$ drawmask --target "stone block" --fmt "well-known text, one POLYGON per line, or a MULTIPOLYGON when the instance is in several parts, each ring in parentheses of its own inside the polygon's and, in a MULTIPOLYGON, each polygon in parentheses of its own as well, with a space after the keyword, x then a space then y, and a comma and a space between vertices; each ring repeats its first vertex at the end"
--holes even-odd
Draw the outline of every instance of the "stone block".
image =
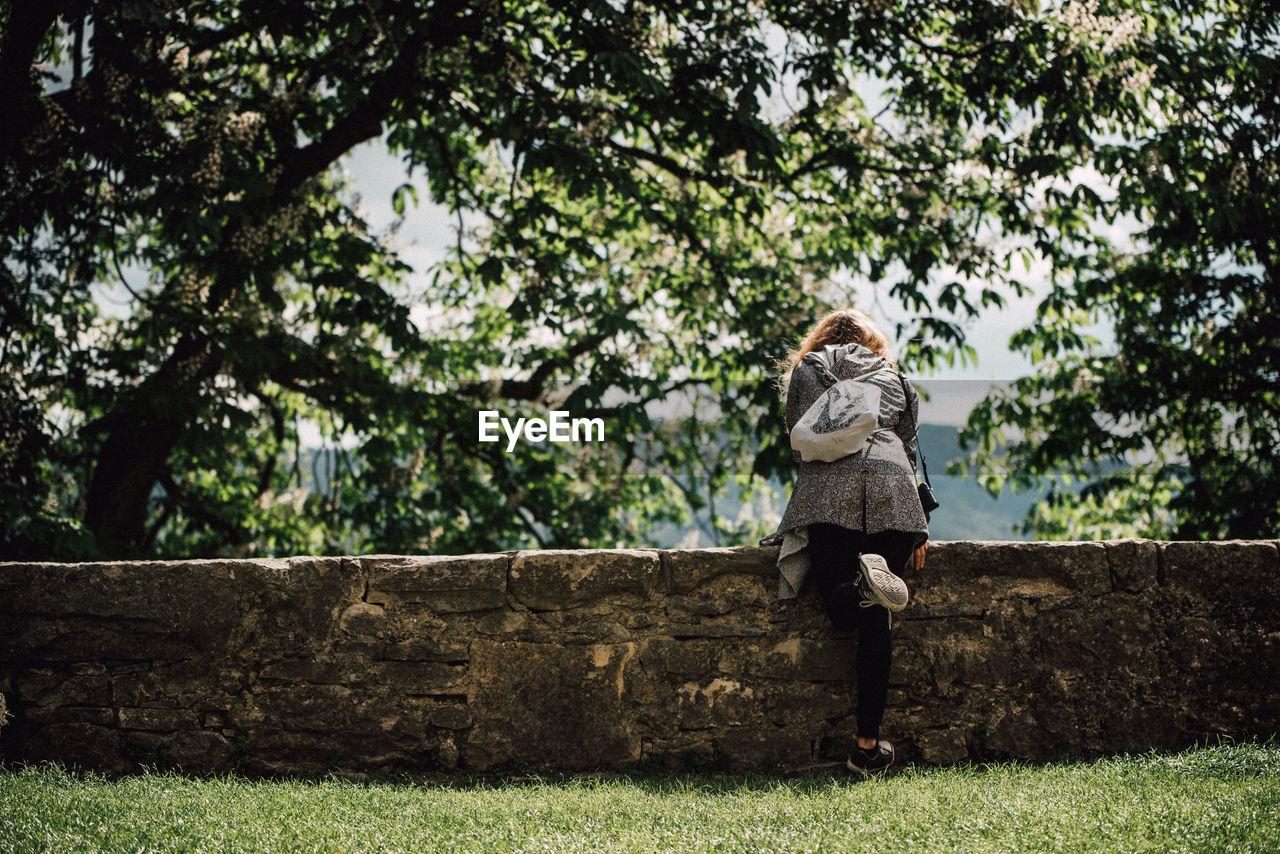
POLYGON ((197 773, 227 773, 235 768, 236 758, 230 742, 220 734, 206 731, 194 730, 175 732, 168 744, 165 753, 168 762, 179 769, 197 773))
POLYGON ((1006 597, 1036 597, 1048 595, 1100 595, 1111 592, 1111 581, 1105 546, 1099 542, 1031 542, 948 541, 930 545, 926 572, 932 577, 929 586, 959 591, 974 590, 979 596, 1006 597))
POLYGON ((1160 544, 1166 584, 1173 589, 1186 591, 1209 605, 1212 614, 1233 614, 1233 620, 1280 627, 1280 554, 1275 540, 1253 541, 1232 540, 1216 542, 1169 542, 1160 544))
POLYGON ((198 729, 200 724, 197 714, 189 709, 157 709, 147 708, 139 709, 121 708, 119 712, 119 726, 123 729, 131 729, 153 731, 169 731, 198 729))
POLYGON ((932 696, 942 700, 971 689, 1015 682, 1026 668, 1035 669, 1041 665, 1029 654, 1018 654, 1017 648, 1000 636, 991 636, 982 622, 967 620, 920 620, 904 621, 894 631, 894 653, 890 679, 892 685, 903 686, 909 696, 932 696))
POLYGON ((1159 584, 1159 545, 1155 541, 1131 538, 1103 542, 1111 575, 1113 590, 1134 593, 1140 593, 1159 584))
POLYGON ((829 720, 852 714, 854 710, 855 685, 853 681, 825 682, 759 680, 754 683, 758 707, 758 717, 764 724, 791 729, 796 732, 811 733, 817 736, 825 729, 829 720))
POLYGON ((340 641, 333 644, 332 651, 334 657, 344 660, 372 661, 381 659, 385 657, 386 644, 375 641, 340 641))
POLYGON ((70 668, 40 668, 22 672, 17 680, 18 695, 24 703, 31 703, 43 707, 70 706, 112 706, 110 678, 102 665, 78 666, 79 672, 68 672, 70 668))
POLYGON ((622 597, 647 599, 656 589, 661 569, 658 552, 651 550, 547 550, 517 552, 511 560, 510 588, 517 601, 530 609, 546 611, 563 609, 591 602, 622 597))
POLYGON ((341 681, 341 667, 335 663, 321 662, 310 659, 288 659, 269 663, 261 670, 259 677, 263 679, 306 682, 325 684, 335 684, 341 681))
POLYGON ((755 688, 733 679, 718 677, 703 683, 688 682, 678 688, 677 723, 680 729, 705 729, 738 725, 761 717, 755 688))
POLYGON ((740 622, 720 620, 714 618, 692 619, 676 619, 659 621, 655 629, 676 639, 695 638, 757 638, 769 634, 771 627, 744 624, 740 622))
POLYGON ((274 726, 289 731, 339 732, 348 733, 369 731, 368 720, 360 714, 361 696, 345 685, 326 685, 306 683, 274 683, 260 686, 231 710, 230 726, 240 732, 274 726))
POLYGON ((233 654, 263 660, 317 657, 332 647, 338 627, 338 616, 347 603, 358 600, 364 582, 358 566, 353 561, 336 558, 290 558, 285 559, 227 562, 210 562, 209 571, 229 570, 237 584, 241 613, 230 641, 233 654))
POLYGON ((404 557, 378 556, 360 558, 359 562, 368 578, 366 601, 373 604, 390 605, 409 603, 423 606, 436 613, 463 613, 503 607, 506 603, 508 557, 504 554, 404 557))
POLYGON ((714 617, 727 616, 741 621, 757 619, 766 614, 777 601, 776 582, 752 575, 731 574, 716 576, 708 579, 688 594, 668 594, 665 598, 665 612, 670 617, 714 617))
POLYGON ((639 662, 649 672, 668 676, 681 681, 696 680, 708 677, 718 671, 718 659, 723 647, 723 642, 712 640, 678 640, 666 637, 648 638, 640 645, 639 662))
POLYGON ((792 680, 803 683, 818 681, 849 681, 855 679, 854 660, 857 646, 856 635, 845 637, 825 637, 813 638, 793 635, 764 648, 759 656, 748 665, 750 673, 772 678, 792 680))
POLYGON ((53 723, 82 723, 105 727, 115 726, 116 720, 115 709, 105 708, 73 706, 47 707, 34 706, 26 709, 24 716, 27 722, 40 724, 53 723))
POLYGON ((362 682, 366 685, 383 686, 390 690, 406 695, 430 695, 465 691, 469 683, 468 666, 434 661, 388 661, 373 662, 362 682))
POLYGON ((469 657, 469 645, 463 637, 457 640, 418 639, 387 645, 383 655, 387 660, 406 661, 434 661, 460 663, 466 662, 469 657))
POLYGON ((618 765, 640 759, 640 739, 630 709, 624 702, 626 665, 637 653, 635 643, 569 646, 476 640, 472 645, 473 692, 469 703, 474 720, 463 754, 466 767, 479 770, 510 762, 528 762, 538 766, 581 770, 618 765))
POLYGON ((755 576, 771 581, 776 591, 777 575, 777 548, 747 547, 731 548, 685 549, 662 550, 661 554, 668 593, 683 594, 690 593, 711 579, 724 575, 755 576))
POLYGON ((175 708, 181 706, 220 704, 228 697, 236 694, 243 689, 246 675, 239 667, 222 662, 201 658, 187 661, 168 663, 157 663, 145 666, 131 665, 114 669, 110 675, 111 693, 114 705, 121 707, 175 708))
POLYGON ((430 711, 429 720, 433 726, 449 729, 462 729, 472 725, 472 717, 469 709, 466 705, 456 704, 439 705, 430 711))
POLYGON ((126 754, 119 732, 113 728, 86 723, 52 723, 32 726, 22 746, 22 759, 27 762, 58 762, 70 768, 79 768, 111 773, 132 770, 136 763, 126 754))
POLYGON ((957 726, 944 729, 934 729, 923 732, 916 736, 915 741, 923 761, 932 764, 950 764, 968 760, 970 756, 965 729, 957 726))
POLYGON ((298 558, 249 561, 223 560, 127 562, 76 564, 0 564, 0 621, 8 621, 8 613, 22 624, 17 632, 0 638, 0 658, 35 656, 51 661, 136 660, 141 657, 164 660, 227 655, 252 642, 271 644, 273 652, 282 656, 298 644, 306 651, 326 637, 335 604, 346 593, 341 562, 336 559, 298 558))
POLYGON ((633 633, 616 619, 589 619, 570 625, 565 626, 558 638, 565 643, 580 644, 619 643, 633 641, 633 633))
POLYGON ((739 772, 755 770, 771 771, 780 769, 795 768, 810 764, 814 758, 815 737, 805 733, 798 733, 779 727, 731 726, 715 734, 713 742, 715 751, 723 756, 730 770, 739 772))
POLYGON ((388 624, 386 609, 384 605, 360 601, 352 604, 343 610, 339 618, 339 627, 346 636, 358 638, 379 638, 384 635, 388 624))

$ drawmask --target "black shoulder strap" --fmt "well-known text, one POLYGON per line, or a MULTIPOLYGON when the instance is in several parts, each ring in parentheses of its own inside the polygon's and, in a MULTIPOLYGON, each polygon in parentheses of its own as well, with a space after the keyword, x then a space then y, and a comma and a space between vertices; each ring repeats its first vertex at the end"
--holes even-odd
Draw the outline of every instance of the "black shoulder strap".
MULTIPOLYGON (((925 455, 919 442, 918 417, 913 419, 913 426, 915 429, 915 445, 917 454, 919 459, 926 483, 931 487, 931 483, 928 475, 925 455)), ((904 400, 909 409, 910 394, 906 386, 905 375, 900 371, 897 372, 904 391, 904 400)))

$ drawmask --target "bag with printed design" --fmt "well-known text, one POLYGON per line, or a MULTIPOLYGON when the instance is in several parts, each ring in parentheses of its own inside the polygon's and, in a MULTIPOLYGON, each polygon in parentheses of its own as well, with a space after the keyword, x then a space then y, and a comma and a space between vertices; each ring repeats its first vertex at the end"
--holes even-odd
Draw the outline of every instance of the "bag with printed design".
POLYGON ((884 369, 880 367, 853 378, 838 381, 828 367, 815 359, 812 363, 816 365, 828 387, 807 410, 790 432, 791 447, 800 453, 804 462, 818 461, 831 462, 861 451, 866 447, 877 428, 881 401, 881 392, 878 386, 862 381, 884 369))

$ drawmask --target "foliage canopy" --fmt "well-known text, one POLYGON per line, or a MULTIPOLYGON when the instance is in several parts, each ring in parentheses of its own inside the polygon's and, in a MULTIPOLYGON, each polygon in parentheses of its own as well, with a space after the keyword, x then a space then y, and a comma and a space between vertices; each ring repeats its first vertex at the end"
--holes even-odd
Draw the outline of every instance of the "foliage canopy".
MULTIPOLYGON (((150 3, 0 3, 0 106, 11 119, 0 132, 0 313, 5 549, 11 556, 486 550, 518 545, 636 544, 649 525, 701 506, 738 474, 786 473, 789 465, 769 370, 827 303, 852 301, 854 288, 911 309, 900 360, 916 370, 972 355, 965 329, 1030 281, 1018 258, 1047 261, 1055 277, 1036 324, 1015 342, 1044 357, 1046 369, 976 414, 969 433, 988 442, 971 463, 989 472, 1007 463, 1018 480, 1143 449, 1183 481, 1176 518, 1194 536, 1238 477, 1275 489, 1275 348, 1265 335, 1275 291, 1275 14, 1225 3, 1039 7, 1030 2, 572 2, 150 3), (387 234, 372 233, 340 171, 355 145, 381 138, 413 171, 393 202, 405 216, 420 191, 459 215, 455 251, 432 270, 412 271, 387 234), (478 409, 540 415, 553 407, 608 421, 604 445, 499 447, 475 441, 478 409), (1080 323, 1110 313, 1119 356, 1098 357, 1080 323), (1128 216, 1145 226, 1141 251, 1125 252, 1099 226, 1128 216), (308 456, 299 428, 322 424, 331 451, 308 456), (137 276, 146 278, 114 312, 103 295, 137 276), (682 393, 715 417, 670 418, 682 393), (993 440, 1002 425, 1025 430, 1026 440, 999 450, 993 440), (682 479, 634 476, 655 471, 700 476, 705 492, 682 479), (1177 437, 1152 427, 1166 414, 1179 416, 1177 437), (1130 419, 1128 430, 1097 422, 1094 411, 1130 419), (1112 182, 1104 195, 1089 169, 1112 182)), ((1235 533, 1275 522, 1276 500, 1228 525, 1235 533)), ((726 537, 749 532, 722 521, 726 537)))

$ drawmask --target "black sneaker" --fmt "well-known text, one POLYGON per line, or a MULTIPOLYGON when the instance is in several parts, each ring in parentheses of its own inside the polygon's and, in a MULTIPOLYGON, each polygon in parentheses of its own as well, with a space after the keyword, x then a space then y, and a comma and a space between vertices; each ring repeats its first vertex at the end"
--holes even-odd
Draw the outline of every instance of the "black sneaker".
POLYGON ((881 555, 868 553, 860 556, 860 576, 858 586, 864 600, 861 604, 865 607, 876 605, 882 605, 892 612, 902 611, 907 605, 909 600, 908 590, 904 581, 890 570, 886 561, 881 555))
POLYGON ((856 746, 848 759, 846 765, 849 770, 870 776, 884 773, 892 764, 894 760, 894 748, 890 742, 883 740, 878 740, 876 747, 869 750, 856 746))

